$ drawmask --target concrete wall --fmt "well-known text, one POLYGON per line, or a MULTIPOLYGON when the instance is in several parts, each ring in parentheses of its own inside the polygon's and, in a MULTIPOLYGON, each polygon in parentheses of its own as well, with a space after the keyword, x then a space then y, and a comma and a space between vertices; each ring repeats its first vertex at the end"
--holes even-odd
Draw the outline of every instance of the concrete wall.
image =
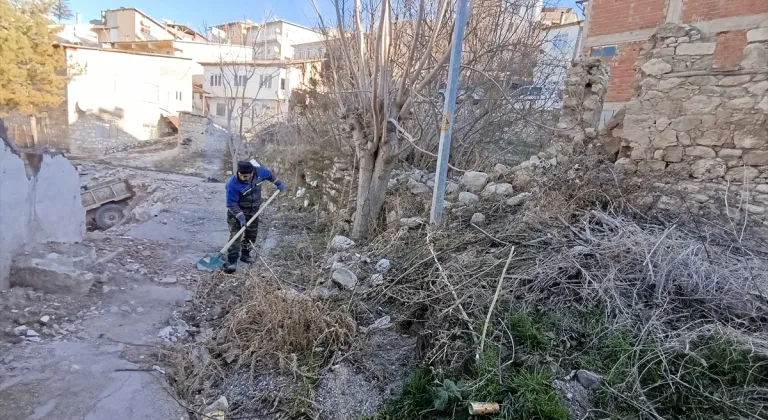
POLYGON ((131 53, 115 50, 100 50, 85 48, 66 47, 68 66, 82 69, 82 74, 75 75, 67 86, 67 109, 70 137, 70 149, 73 154, 99 154, 126 144, 158 138, 163 131, 163 116, 176 115, 179 111, 192 111, 192 76, 195 63, 187 59, 165 56, 131 53))
POLYGON ((75 243, 81 241, 85 230, 85 212, 80 200, 80 184, 77 172, 71 164, 61 155, 15 152, 7 141, 2 140, 0 146, 0 232, 0 289, 8 288, 8 275, 12 259, 29 245, 36 243, 53 242, 75 243))

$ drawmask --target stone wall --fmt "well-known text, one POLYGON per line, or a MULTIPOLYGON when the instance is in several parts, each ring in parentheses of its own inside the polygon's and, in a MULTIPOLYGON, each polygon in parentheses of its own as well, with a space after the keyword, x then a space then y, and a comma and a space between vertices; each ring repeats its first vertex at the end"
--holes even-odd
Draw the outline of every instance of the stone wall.
POLYGON ((27 116, 12 112, 4 118, 7 129, 7 137, 20 147, 61 151, 67 151, 69 147, 68 141, 69 133, 65 103, 56 108, 42 107, 36 116, 27 116))
MULTIPOLYGON (((77 121, 69 126, 69 152, 74 155, 86 156, 105 155, 146 146, 161 140, 163 135, 172 135, 172 130, 166 118, 160 118, 154 125, 155 137, 147 139, 140 139, 121 128, 119 122, 122 116, 118 114, 111 116, 107 114, 98 115, 79 112, 77 121)), ((148 127, 147 131, 153 131, 148 127)))
POLYGON ((225 129, 214 124, 207 116, 184 112, 179 112, 179 131, 177 136, 180 155, 184 157, 187 164, 186 172, 213 178, 220 178, 225 176, 230 167, 231 158, 229 157, 228 144, 229 134, 225 129))
POLYGON ((556 127, 561 141, 555 144, 560 149, 556 151, 557 155, 569 155, 575 152, 581 152, 596 139, 604 99, 610 75, 608 67, 598 58, 589 58, 577 63, 567 71, 565 83, 564 100, 560 119, 556 127))
MULTIPOLYGON (((753 213, 765 214, 768 207, 768 81, 768 37, 749 35, 741 62, 725 69, 715 63, 716 43, 696 27, 689 25, 663 25, 646 43, 636 65, 638 82, 631 102, 606 126, 605 143, 612 144, 611 153, 617 155, 617 164, 629 169, 669 176, 679 181, 675 186, 686 193, 690 203, 706 206, 725 197, 725 188, 742 191, 735 205, 753 213)), ((673 207, 680 199, 670 198, 668 204, 673 207)))
POLYGON ((36 243, 55 242, 72 243, 81 241, 85 230, 85 211, 81 203, 79 178, 76 170, 64 156, 20 151, 11 143, 0 139, 0 233, 0 290, 8 288, 8 276, 12 259, 28 246, 36 243))

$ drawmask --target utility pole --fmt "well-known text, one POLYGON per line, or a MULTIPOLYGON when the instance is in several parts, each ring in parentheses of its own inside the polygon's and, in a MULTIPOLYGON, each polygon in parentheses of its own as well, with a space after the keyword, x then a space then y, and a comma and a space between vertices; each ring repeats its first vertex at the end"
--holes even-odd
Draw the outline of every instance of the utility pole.
POLYGON ((445 100, 441 126, 438 157, 431 209, 430 222, 434 224, 440 223, 443 213, 443 206, 448 165, 450 153, 453 121, 455 111, 459 79, 463 39, 469 15, 469 0, 458 0, 454 29, 452 37, 451 49, 447 84, 445 92, 445 100))

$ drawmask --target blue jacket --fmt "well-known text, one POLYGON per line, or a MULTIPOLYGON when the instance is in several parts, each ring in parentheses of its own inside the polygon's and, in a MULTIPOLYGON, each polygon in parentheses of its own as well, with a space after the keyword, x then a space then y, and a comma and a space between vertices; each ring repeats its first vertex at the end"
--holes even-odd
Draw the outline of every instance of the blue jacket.
POLYGON ((227 180, 225 185, 226 191, 226 205, 229 211, 234 217, 241 213, 255 213, 259 208, 262 202, 261 188, 260 186, 264 179, 274 183, 278 181, 269 169, 262 167, 256 167, 254 175, 249 182, 243 182, 238 179, 236 174, 231 177, 227 180))

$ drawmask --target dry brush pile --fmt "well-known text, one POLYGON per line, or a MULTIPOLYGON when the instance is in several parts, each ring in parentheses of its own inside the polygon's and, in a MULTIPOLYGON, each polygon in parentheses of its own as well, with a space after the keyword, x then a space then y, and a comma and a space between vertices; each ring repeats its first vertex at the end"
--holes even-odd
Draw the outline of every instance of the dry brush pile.
POLYGON ((445 229, 388 232, 377 239, 371 251, 397 262, 388 282, 366 304, 390 306, 402 325, 419 335, 423 367, 401 397, 379 418, 455 418, 467 400, 501 402, 501 418, 565 419, 570 418, 767 418, 768 408, 768 248, 743 220, 710 221, 698 216, 662 214, 654 211, 654 193, 643 180, 629 180, 598 162, 586 161, 539 176, 524 186, 536 192, 524 205, 512 208, 499 201, 483 201, 473 206, 455 208, 445 229), (579 368, 602 374, 601 388, 585 397, 557 394, 552 382, 579 368), (471 214, 480 211, 488 222, 482 227, 469 224, 471 214))

